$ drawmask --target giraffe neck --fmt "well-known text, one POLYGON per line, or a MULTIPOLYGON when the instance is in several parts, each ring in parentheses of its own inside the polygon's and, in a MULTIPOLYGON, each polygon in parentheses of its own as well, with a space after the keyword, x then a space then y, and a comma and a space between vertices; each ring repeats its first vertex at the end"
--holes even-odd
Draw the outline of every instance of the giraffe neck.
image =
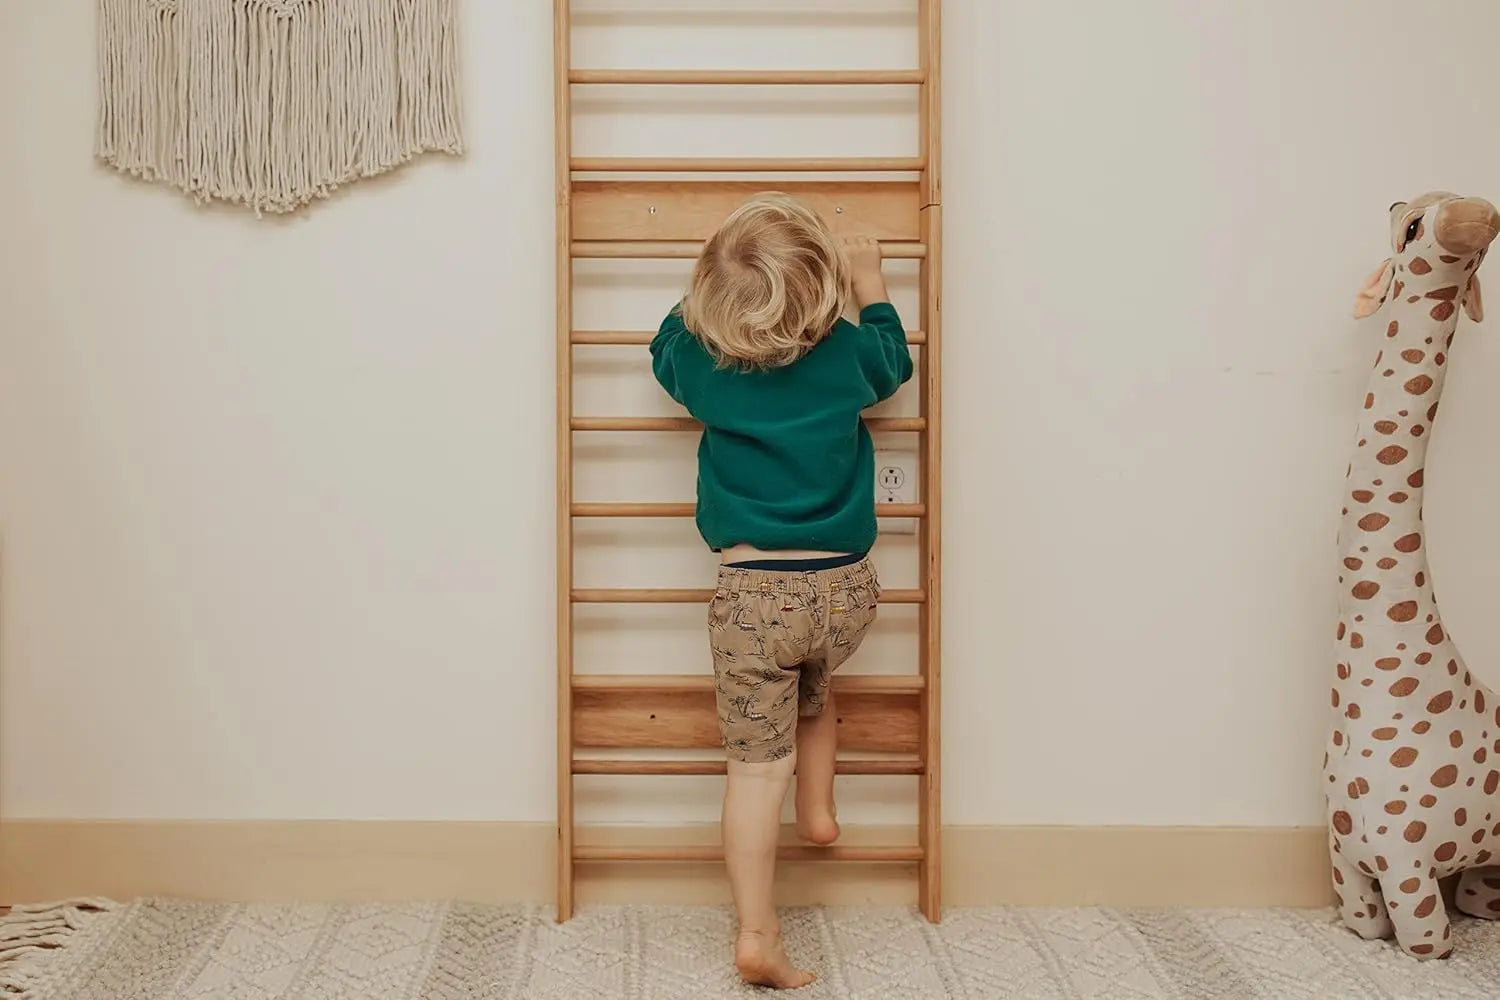
MULTIPOLYGON (((1447 358, 1456 326, 1456 304, 1450 299, 1429 297, 1444 290, 1416 288, 1397 282, 1385 313, 1385 334, 1371 372, 1358 425, 1357 444, 1348 470, 1340 534, 1341 582, 1345 607, 1358 606, 1370 614, 1401 624, 1398 606, 1411 599, 1429 607, 1431 586, 1422 527, 1425 458, 1447 369, 1447 358)), ((1431 626, 1424 617, 1410 622, 1424 630, 1431 626)))

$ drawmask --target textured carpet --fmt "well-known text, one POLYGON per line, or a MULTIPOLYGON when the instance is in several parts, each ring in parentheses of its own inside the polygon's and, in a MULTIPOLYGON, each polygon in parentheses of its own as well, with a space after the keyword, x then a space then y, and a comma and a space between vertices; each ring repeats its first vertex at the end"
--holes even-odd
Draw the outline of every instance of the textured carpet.
MULTIPOLYGON (((738 985, 729 966, 730 915, 712 908, 591 907, 564 925, 553 924, 544 908, 456 904, 364 905, 230 905, 148 900, 125 905, 81 904, 0 917, 0 995, 43 1000, 569 1000, 588 998, 695 1000, 768 994, 738 985)), ((950 911, 941 926, 929 926, 909 909, 789 910, 784 925, 792 954, 823 977, 798 998, 952 998, 1250 1000, 1425 998, 1492 1000, 1500 995, 1500 925, 1462 919, 1455 927, 1457 955, 1447 962, 1417 963, 1386 944, 1361 942, 1323 911, 1129 911, 1098 909, 962 909, 950 911)))

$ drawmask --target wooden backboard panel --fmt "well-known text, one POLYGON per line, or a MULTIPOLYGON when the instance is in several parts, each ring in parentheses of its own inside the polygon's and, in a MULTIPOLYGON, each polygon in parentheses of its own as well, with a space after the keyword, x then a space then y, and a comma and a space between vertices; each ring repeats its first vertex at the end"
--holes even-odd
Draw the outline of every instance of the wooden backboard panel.
MULTIPOLYGON (((604 691, 575 691, 573 698, 573 738, 575 747, 594 749, 718 749, 721 745, 712 690, 674 691, 621 689, 604 691)), ((836 704, 840 750, 916 754, 920 748, 919 701, 917 694, 852 692, 838 696, 836 704)))
POLYGON ((706 239, 734 209, 758 192, 776 189, 797 198, 816 211, 835 234, 863 233, 884 241, 915 241, 921 232, 919 184, 914 181, 768 181, 574 181, 572 193, 572 238, 577 241, 700 241, 706 239))

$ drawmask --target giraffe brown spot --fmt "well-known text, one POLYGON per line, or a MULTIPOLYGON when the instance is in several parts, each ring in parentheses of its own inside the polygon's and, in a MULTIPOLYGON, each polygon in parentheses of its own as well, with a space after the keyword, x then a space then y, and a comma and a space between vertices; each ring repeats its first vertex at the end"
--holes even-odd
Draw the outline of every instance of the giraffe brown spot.
POLYGON ((1425 719, 1416 723, 1412 728, 1415 734, 1422 735, 1429 731, 1431 727, 1431 723, 1425 719))
POLYGON ((1414 820, 1405 828, 1404 835, 1405 840, 1411 843, 1416 843, 1422 840, 1426 832, 1426 824, 1418 820, 1414 820))
POLYGON ((1397 734, 1398 730, 1394 727, 1381 727, 1372 731, 1372 737, 1378 740, 1385 741, 1393 739, 1397 734))
POLYGON ((1435 645, 1441 643, 1444 637, 1444 632, 1440 624, 1434 624, 1427 632, 1425 636, 1427 643, 1435 645))
POLYGON ((1425 794, 1419 800, 1419 805, 1425 808, 1430 808, 1435 805, 1437 801, 1436 797, 1430 794, 1425 794))
POLYGON ((1351 493, 1353 499, 1360 503, 1369 503, 1374 497, 1373 491, 1365 490, 1356 490, 1351 493))
POLYGON ((1463 733, 1459 730, 1455 729, 1450 734, 1449 740, 1451 748, 1458 749, 1463 745, 1463 733))
POLYGON ((1454 697, 1452 691, 1443 691, 1434 696, 1428 703, 1426 707, 1428 712, 1434 714, 1440 714, 1448 710, 1452 705, 1454 697))
POLYGON ((1387 435, 1393 434, 1400 427, 1395 421, 1385 420, 1375 422, 1374 427, 1379 433, 1387 435))
POLYGON ((1415 662, 1420 665, 1424 665, 1431 661, 1432 657, 1432 653, 1424 651, 1418 654, 1414 659, 1415 662))
POLYGON ((1408 601, 1395 604, 1388 609, 1387 614, 1390 619, 1397 622, 1405 622, 1413 620, 1417 615, 1419 609, 1416 601, 1408 601))
POLYGON ((1390 685, 1389 691, 1393 696, 1402 697, 1408 696, 1416 690, 1419 685, 1419 681, 1415 678, 1411 677, 1407 677, 1399 680, 1390 685))
POLYGON ((1486 794, 1493 795, 1500 786, 1500 771, 1490 770, 1487 775, 1483 786, 1486 794))
POLYGON ((1388 570, 1395 567, 1398 561, 1390 557, 1384 557, 1377 561, 1377 567, 1383 570, 1388 570))
POLYGON ((1431 272, 1431 265, 1423 258, 1419 256, 1413 258, 1409 265, 1410 270, 1413 274, 1424 275, 1431 272))
POLYGON ((1445 321, 1454 315, 1456 308, 1453 302, 1447 301, 1442 301, 1433 306, 1430 312, 1433 319, 1440 321, 1445 321))
POLYGON ((1380 587, 1378 583, 1371 581, 1361 581, 1352 588, 1351 592, 1354 597, 1361 600, 1366 600, 1371 598, 1379 591, 1380 587))
POLYGON ((1417 551, 1421 546, 1421 537, 1419 533, 1410 533, 1399 538, 1393 543, 1393 547, 1398 551, 1404 553, 1411 553, 1417 551))
POLYGON ((1457 263, 1461 258, 1457 256, 1443 254, 1445 255, 1440 255, 1440 260, 1445 263, 1457 263))
POLYGON ((1402 352, 1401 357, 1408 362, 1414 364, 1419 363, 1424 360, 1425 356, 1424 352, 1418 349, 1412 348, 1402 352))
POLYGON ((1383 856, 1377 855, 1375 859, 1376 865, 1381 872, 1389 870, 1389 865, 1387 859, 1383 856))
MULTIPOLYGON (((1362 560, 1354 557, 1346 557, 1343 561, 1346 568, 1353 570, 1359 570, 1363 564, 1362 560)), ((1339 638, 1342 638, 1343 626, 1341 623, 1339 638)))
POLYGON ((1374 665, 1379 669, 1389 671, 1400 667, 1402 660, 1398 657, 1384 657, 1376 660, 1374 665))
POLYGON ((1442 366, 1445 362, 1446 359, 1444 354, 1440 352, 1435 355, 1434 360, 1438 366, 1442 366))
POLYGON ((1341 885, 1344 883, 1344 879, 1338 868, 1334 868, 1332 872, 1334 882, 1341 885))
POLYGON ((1456 675, 1458 671, 1458 666, 1456 660, 1450 659, 1447 665, 1447 670, 1450 675, 1456 675))
POLYGON ((1455 842, 1449 841, 1438 846, 1434 852, 1434 857, 1437 861, 1446 863, 1454 858, 1458 852, 1458 846, 1455 842))
POLYGON ((1420 301, 1420 296, 1416 295, 1411 295, 1406 300, 1408 304, 1413 304, 1420 301))
POLYGON ((1431 954, 1434 950, 1434 946, 1428 943, 1419 943, 1411 946, 1411 950, 1413 954, 1422 955, 1426 955, 1431 954))
POLYGON ((1363 530, 1368 531, 1378 531, 1386 526, 1391 521, 1388 516, 1378 512, 1373 512, 1364 516, 1357 522, 1359 527, 1363 530))
POLYGON ((1409 747, 1402 747, 1392 753, 1389 759, 1392 765, 1399 768, 1403 768, 1411 766, 1416 760, 1418 756, 1418 752, 1415 748, 1409 747))
POLYGON ((1429 391, 1434 383, 1431 377, 1424 374, 1415 377, 1404 383, 1404 389, 1409 393, 1413 395, 1421 395, 1429 391))
POLYGON ((1361 715, 1361 710, 1359 704, 1351 702, 1347 707, 1345 713, 1348 718, 1353 719, 1358 719, 1361 715))
POLYGON ((1485 699, 1483 690, 1475 690, 1475 708, 1477 713, 1485 713, 1485 699))
POLYGON ((1391 800, 1386 803, 1384 808, 1387 813, 1391 815, 1399 815, 1405 812, 1407 803, 1403 800, 1391 800))
POLYGON ((1331 695, 1332 707, 1337 707, 1339 703, 1339 694, 1337 688, 1334 688, 1331 695))
POLYGON ((1424 918, 1432 914, 1436 908, 1438 900, 1437 895, 1433 894, 1427 896, 1419 902, 1413 912, 1416 917, 1424 918))
POLYGON ((1352 819, 1349 813, 1339 809, 1332 814, 1332 824, 1335 830, 1341 834, 1346 835, 1350 834, 1353 828, 1352 819))
POLYGON ((1457 286, 1453 285, 1433 290, 1428 292, 1425 297, 1429 299, 1440 300, 1453 300, 1457 298, 1459 290, 1457 286))
POLYGON ((1404 289, 1404 281, 1399 279, 1394 282, 1393 295, 1399 297, 1404 289))
POLYGON ((1352 632, 1350 636, 1350 642, 1351 648, 1359 649, 1363 647, 1364 643, 1362 635, 1357 632, 1352 632))
POLYGON ((1379 451, 1376 456, 1377 460, 1384 465, 1395 465, 1407 457, 1408 451, 1403 446, 1391 444, 1379 451))
MULTIPOLYGON (((1388 337, 1393 338, 1396 336, 1399 330, 1399 322, 1393 319, 1388 325, 1387 333, 1388 337)), ((1395 294, 1399 295, 1399 291, 1395 294)))
POLYGON ((1413 437, 1420 437, 1425 433, 1425 429, 1422 425, 1419 424, 1411 426, 1410 433, 1413 437))
POLYGON ((1369 409, 1373 407, 1374 398, 1373 393, 1367 393, 1364 404, 1364 409, 1369 409))
POLYGON ((1424 474, 1421 468, 1407 477, 1407 485, 1415 489, 1422 487, 1424 480, 1424 474))
POLYGON ((1355 783, 1362 795, 1367 795, 1370 791, 1370 786, 1368 781, 1363 776, 1356 779, 1355 783))
POLYGON ((1421 886, 1421 880, 1415 877, 1411 877, 1401 882, 1399 888, 1404 893, 1411 894, 1417 892, 1421 886))
POLYGON ((1492 856, 1491 852, 1487 850, 1482 850, 1476 855, 1475 862, 1478 864, 1483 864, 1489 861, 1492 856))
POLYGON ((1336 730, 1333 734, 1333 742, 1335 746, 1342 746, 1343 742, 1343 735, 1341 731, 1336 730))
POLYGON ((1431 782, 1435 787, 1444 788, 1452 786, 1458 780, 1458 769, 1456 765, 1449 764, 1439 768, 1431 775, 1431 782))
POLYGON ((1415 575, 1414 582, 1417 587, 1421 587, 1425 585, 1425 572, 1419 570, 1415 575))
POLYGON ((1348 664, 1344 663, 1338 663, 1336 669, 1337 676, 1342 680, 1349 677, 1351 672, 1348 664))
POLYGON ((1473 760, 1478 764, 1482 764, 1487 761, 1488 751, 1483 747, 1478 747, 1473 755, 1473 760))
POLYGON ((1435 420, 1435 416, 1438 410, 1439 403, 1435 401, 1429 408, 1427 412, 1427 419, 1430 424, 1435 420))
POLYGON ((1455 810, 1454 819, 1455 825, 1460 826, 1466 826, 1468 817, 1466 809, 1461 807, 1455 810))

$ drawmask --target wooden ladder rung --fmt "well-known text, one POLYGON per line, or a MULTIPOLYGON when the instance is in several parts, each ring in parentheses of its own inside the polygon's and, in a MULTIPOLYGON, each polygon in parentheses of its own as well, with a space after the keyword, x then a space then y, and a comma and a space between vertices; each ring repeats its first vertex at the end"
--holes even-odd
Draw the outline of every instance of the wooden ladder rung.
MULTIPOLYGON (((706 674, 573 674, 572 686, 575 691, 647 691, 671 693, 712 692, 715 678, 706 674)), ((908 695, 921 692, 925 685, 924 678, 917 674, 834 674, 832 683, 836 694, 875 694, 908 695)))
MULTIPOLYGON (((687 417, 572 417, 571 430, 578 431, 674 431, 688 432, 702 430, 702 423, 687 417)), ((863 421, 871 432, 923 431, 927 425, 925 419, 918 417, 867 417, 863 421)))
MULTIPOLYGON (((715 862, 724 860, 721 846, 637 847, 611 847, 580 845, 574 847, 573 858, 577 861, 608 862, 631 861, 656 862, 715 862)), ((918 846, 847 846, 821 847, 797 845, 787 845, 777 848, 777 859, 789 861, 900 862, 917 862, 923 859, 923 849, 918 846)))
MULTIPOLYGON (((578 259, 695 259, 701 254, 703 243, 695 241, 574 241, 571 245, 571 255, 578 259)), ((881 244, 882 255, 888 259, 920 259, 926 255, 926 246, 917 242, 899 241, 881 244)))
POLYGON ((690 69, 668 70, 646 69, 571 69, 568 82, 575 84, 674 85, 869 85, 922 84, 927 75, 920 69, 880 70, 702 70, 690 69))
MULTIPOLYGON (((586 346, 649 346, 657 331, 628 331, 580 330, 572 331, 570 339, 573 345, 586 346)), ((907 331, 907 344, 912 345, 921 345, 926 343, 926 335, 922 330, 907 331)))
MULTIPOLYGON (((584 502, 571 504, 571 516, 576 517, 605 518, 670 518, 695 516, 695 503, 584 502)), ((886 503, 876 505, 877 516, 896 518, 919 518, 925 516, 925 506, 921 504, 886 503)))
MULTIPOLYGON (((725 760, 666 761, 662 760, 588 759, 575 759, 572 768, 574 775, 712 776, 726 774, 725 760)), ((845 775, 880 775, 887 776, 920 775, 924 769, 922 762, 916 759, 841 759, 835 763, 836 774, 845 775)))
POLYGON ((926 165, 926 157, 747 157, 704 158, 694 157, 575 157, 570 160, 571 171, 588 173, 681 172, 733 173, 748 172, 816 173, 912 172, 922 171, 926 165))
MULTIPOLYGON (((576 588, 571 591, 571 601, 576 604, 692 604, 705 603, 715 594, 713 589, 661 588, 576 588)), ((924 602, 924 593, 918 589, 889 589, 882 592, 880 599, 881 605, 898 604, 920 604, 924 602)))

